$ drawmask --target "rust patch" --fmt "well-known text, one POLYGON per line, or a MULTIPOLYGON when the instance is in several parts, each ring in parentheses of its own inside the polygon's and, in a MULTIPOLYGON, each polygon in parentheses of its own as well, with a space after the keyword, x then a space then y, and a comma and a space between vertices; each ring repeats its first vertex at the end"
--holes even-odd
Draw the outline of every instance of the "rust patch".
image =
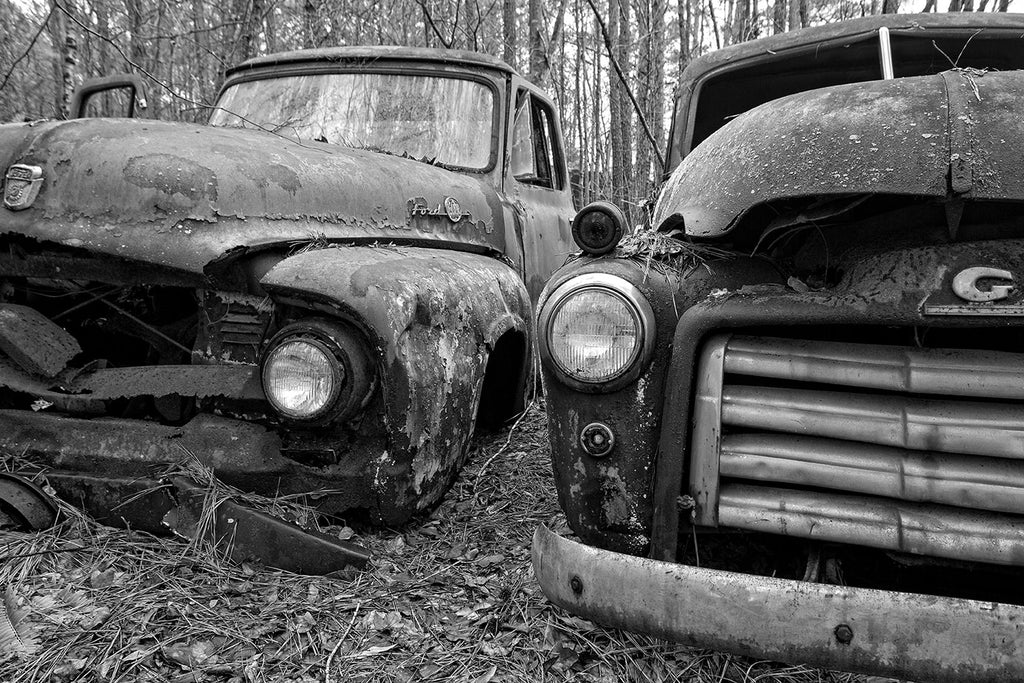
POLYGON ((0 308, 0 350, 28 372, 46 377, 53 377, 63 370, 71 359, 81 351, 79 344, 69 333, 32 308, 13 304, 2 304, 0 308))
POLYGON ((130 158, 124 170, 125 181, 139 187, 155 189, 169 196, 179 195, 187 199, 190 204, 194 204, 205 198, 212 202, 217 200, 217 180, 213 171, 187 158, 166 154, 153 154, 130 158))

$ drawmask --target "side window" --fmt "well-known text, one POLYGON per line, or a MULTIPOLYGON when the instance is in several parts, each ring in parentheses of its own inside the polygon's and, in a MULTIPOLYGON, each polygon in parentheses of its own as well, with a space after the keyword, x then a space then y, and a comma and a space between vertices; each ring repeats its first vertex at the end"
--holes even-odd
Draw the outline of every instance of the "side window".
POLYGON ((520 182, 554 189, 559 187, 560 181, 556 172, 556 153, 554 141, 553 115, 548 106, 524 91, 520 91, 517 97, 510 165, 512 175, 520 182))

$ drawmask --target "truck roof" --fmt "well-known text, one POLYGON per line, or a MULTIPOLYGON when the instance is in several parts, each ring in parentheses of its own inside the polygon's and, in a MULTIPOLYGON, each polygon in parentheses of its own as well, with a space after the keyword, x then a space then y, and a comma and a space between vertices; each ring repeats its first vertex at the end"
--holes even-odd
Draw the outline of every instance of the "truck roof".
POLYGON ((863 37, 876 32, 882 27, 887 27, 893 32, 934 32, 953 31, 960 32, 989 29, 1019 29, 1024 32, 1024 13, 991 13, 957 12, 952 13, 898 14, 885 14, 855 19, 778 34, 752 41, 741 43, 708 53, 690 63, 684 71, 680 83, 688 85, 708 71, 727 63, 813 45, 821 42, 863 37))
POLYGON ((288 51, 253 58, 228 69, 226 74, 228 78, 242 71, 259 67, 308 62, 361 62, 379 60, 407 60, 441 64, 478 66, 515 74, 514 69, 500 59, 491 55, 469 51, 397 46, 345 46, 288 51))

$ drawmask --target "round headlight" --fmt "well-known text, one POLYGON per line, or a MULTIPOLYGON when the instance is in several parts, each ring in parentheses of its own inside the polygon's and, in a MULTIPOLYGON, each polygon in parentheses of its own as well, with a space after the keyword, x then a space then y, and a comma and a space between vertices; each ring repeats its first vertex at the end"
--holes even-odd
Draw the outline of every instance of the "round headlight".
POLYGON ((317 418, 330 409, 337 398, 345 378, 344 369, 329 349, 318 340, 310 338, 291 338, 282 341, 272 348, 264 360, 262 376, 265 395, 276 411, 285 416, 300 420, 317 418))
POLYGON ((542 339, 542 352, 551 364, 569 381, 591 386, 593 390, 610 390, 635 377, 641 366, 641 357, 649 357, 653 349, 653 313, 647 301, 637 289, 622 278, 601 274, 588 274, 570 280, 555 290, 541 311, 542 339))
POLYGON ((640 334, 639 321, 625 300, 614 292, 601 289, 585 289, 569 295, 562 301, 552 317, 550 331, 550 349, 554 360, 565 373, 582 381, 595 382, 607 381, 619 375, 636 356, 640 334))

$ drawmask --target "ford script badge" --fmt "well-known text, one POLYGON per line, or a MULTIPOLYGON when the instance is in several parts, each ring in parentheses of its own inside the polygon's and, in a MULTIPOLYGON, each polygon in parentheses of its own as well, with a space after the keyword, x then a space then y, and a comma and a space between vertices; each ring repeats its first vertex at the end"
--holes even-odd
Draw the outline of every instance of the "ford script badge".
POLYGON ((9 167, 5 178, 4 199, 4 204, 8 209, 16 211, 25 209, 31 206, 38 193, 42 178, 42 169, 37 166, 16 164, 9 167))

